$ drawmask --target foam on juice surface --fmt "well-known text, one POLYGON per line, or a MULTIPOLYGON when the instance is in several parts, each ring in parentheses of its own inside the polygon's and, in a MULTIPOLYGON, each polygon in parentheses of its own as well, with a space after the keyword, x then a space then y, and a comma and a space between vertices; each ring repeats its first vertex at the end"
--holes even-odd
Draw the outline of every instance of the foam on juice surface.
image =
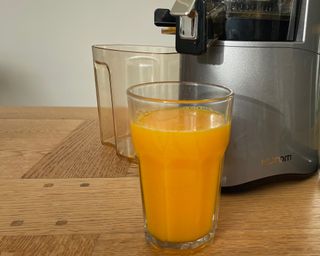
POLYGON ((190 107, 184 107, 182 108, 172 108, 161 110, 154 111, 146 113, 140 116, 137 121, 137 124, 144 126, 146 128, 161 130, 170 131, 193 131, 209 129, 217 127, 222 125, 225 123, 224 116, 218 113, 204 108, 190 107))

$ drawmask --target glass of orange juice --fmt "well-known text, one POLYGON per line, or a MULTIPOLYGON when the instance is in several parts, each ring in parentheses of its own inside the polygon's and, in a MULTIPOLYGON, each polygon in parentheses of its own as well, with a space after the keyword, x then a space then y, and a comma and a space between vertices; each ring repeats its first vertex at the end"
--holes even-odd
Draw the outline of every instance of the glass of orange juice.
POLYGON ((144 213, 146 240, 154 246, 159 248, 176 249, 193 249, 207 244, 213 239, 217 225, 217 221, 220 193, 220 180, 224 156, 229 140, 230 135, 233 91, 225 87, 216 85, 186 82, 152 82, 132 86, 127 91, 131 129, 131 134, 136 155, 139 162, 140 180, 144 213))

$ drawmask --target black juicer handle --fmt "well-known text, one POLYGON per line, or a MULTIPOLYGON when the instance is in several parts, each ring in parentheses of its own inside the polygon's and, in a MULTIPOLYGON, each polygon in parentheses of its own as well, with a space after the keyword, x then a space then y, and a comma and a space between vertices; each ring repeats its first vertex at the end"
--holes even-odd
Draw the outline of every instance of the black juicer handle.
POLYGON ((165 27, 176 27, 176 49, 179 53, 199 55, 206 52, 208 46, 218 39, 222 35, 224 34, 225 14, 225 4, 222 2, 215 2, 207 0, 177 0, 174 5, 171 11, 167 9, 157 9, 154 14, 154 22, 156 26, 165 27))
POLYGON ((171 15, 169 9, 156 9, 154 13, 154 25, 161 27, 176 27, 176 48, 177 52, 187 54, 193 54, 198 55, 206 52, 208 39, 207 30, 206 13, 206 9, 205 0, 199 0, 195 2, 194 10, 187 16, 175 16, 171 15), (186 31, 183 30, 188 29, 184 25, 191 23, 191 25, 194 21, 194 27, 189 29, 190 35, 194 33, 195 37, 184 35, 186 31))
POLYGON ((225 16, 224 5, 219 2, 213 2, 206 0, 177 0, 171 10, 165 9, 156 9, 154 15, 154 25, 162 27, 176 27, 176 50, 180 53, 199 55, 207 51, 208 45, 215 41, 222 33, 221 24, 224 24, 223 20, 225 16))
POLYGON ((188 54, 199 55, 206 52, 207 48, 208 38, 208 25, 206 17, 206 7, 205 0, 197 0, 194 6, 194 10, 187 16, 183 16, 177 17, 176 32, 176 48, 177 52, 182 53, 188 54), (185 29, 189 29, 185 25, 190 23, 190 22, 194 24, 194 28, 191 28, 193 31, 194 38, 188 38, 188 36, 185 36, 185 29), (190 20, 186 22, 187 19, 191 19, 190 20))
POLYGON ((176 27, 176 17, 171 15, 169 9, 156 9, 154 13, 154 23, 156 26, 163 27, 176 27))

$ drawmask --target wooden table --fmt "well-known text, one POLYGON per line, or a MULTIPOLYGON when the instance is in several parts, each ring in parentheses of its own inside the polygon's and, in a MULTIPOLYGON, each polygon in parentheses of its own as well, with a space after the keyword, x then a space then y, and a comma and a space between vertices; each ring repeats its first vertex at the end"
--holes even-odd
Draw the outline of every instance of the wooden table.
MULTIPOLYGON (((144 240, 142 215, 139 186, 136 166, 124 159, 117 157, 112 147, 100 145, 96 108, 0 108, 0 255, 166 255, 149 247, 144 240)), ((221 201, 220 220, 214 243, 194 255, 320 255, 320 196, 318 174, 304 180, 283 182, 260 187, 250 191, 233 194, 223 194, 221 201)))

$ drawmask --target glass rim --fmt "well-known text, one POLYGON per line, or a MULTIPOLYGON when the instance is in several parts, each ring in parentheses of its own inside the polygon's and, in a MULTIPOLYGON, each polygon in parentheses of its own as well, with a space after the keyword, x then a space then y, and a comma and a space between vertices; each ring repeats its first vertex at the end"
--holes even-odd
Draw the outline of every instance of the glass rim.
POLYGON ((178 54, 175 49, 174 47, 167 46, 149 45, 129 44, 95 44, 97 45, 92 45, 92 48, 101 50, 105 50, 117 52, 139 53, 142 54, 160 54, 158 55, 178 54), (169 51, 167 52, 156 51, 157 48, 167 49, 169 51), (141 50, 143 48, 151 48, 155 51, 141 50), (125 47, 132 47, 132 51, 131 49, 125 49, 125 47), (120 48, 123 47, 123 49, 120 48), (136 48, 136 50, 133 49, 136 48), (119 49, 116 48, 118 47, 119 49), (140 50, 138 49, 141 48, 140 50))
POLYGON ((126 90, 127 92, 127 96, 131 97, 135 99, 152 102, 159 103, 166 103, 187 104, 196 104, 207 103, 222 102, 233 98, 234 94, 233 90, 227 87, 219 85, 207 83, 188 82, 186 81, 161 81, 157 82, 149 82, 138 84, 131 86, 126 90), (155 85, 153 84, 184 84, 196 86, 201 86, 201 85, 219 88, 224 90, 228 92, 229 93, 225 96, 221 97, 216 97, 196 100, 184 100, 168 99, 164 99, 149 97, 138 95, 132 92, 133 89, 139 87, 151 85, 155 85))

